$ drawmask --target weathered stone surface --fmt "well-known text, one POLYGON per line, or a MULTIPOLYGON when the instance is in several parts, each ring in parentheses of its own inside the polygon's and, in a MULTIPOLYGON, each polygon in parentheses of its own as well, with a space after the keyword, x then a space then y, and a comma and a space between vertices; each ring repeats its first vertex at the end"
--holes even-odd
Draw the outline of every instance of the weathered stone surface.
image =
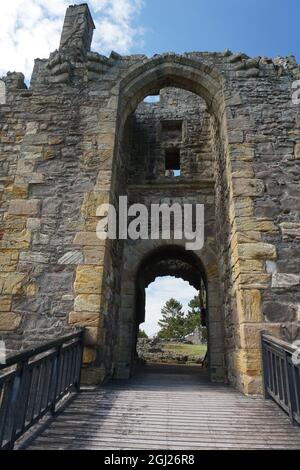
POLYGON ((243 217, 238 217, 234 220, 234 224, 235 228, 239 231, 270 232, 274 231, 278 231, 278 229, 272 220, 265 220, 253 218, 243 217))
POLYGON ((11 296, 2 296, 1 294, 0 299, 0 312, 8 312, 11 310, 12 298, 11 296))
POLYGON ((232 177, 235 178, 252 178, 255 176, 254 173, 253 166, 251 162, 239 161, 232 161, 231 163, 231 167, 232 177))
POLYGON ((95 217, 96 215, 97 208, 103 204, 107 204, 109 201, 109 192, 103 192, 105 191, 101 192, 91 192, 86 194, 81 208, 81 212, 83 216, 88 217, 95 217))
POLYGON ((60 264, 75 264, 73 265, 81 264, 83 261, 83 256, 81 251, 72 251, 68 252, 60 258, 59 259, 57 263, 60 264))
POLYGON ((45 216, 56 216, 58 213, 60 209, 62 202, 62 201, 54 197, 48 197, 43 200, 42 207, 42 215, 45 216))
POLYGON ((74 308, 76 312, 99 312, 100 310, 100 304, 101 298, 99 295, 91 294, 81 294, 75 297, 74 308))
MULTIPOLYGON (((75 49, 80 54, 84 55, 91 50, 90 49, 93 33, 95 26, 88 7, 86 3, 79 5, 69 6, 67 10, 64 22, 59 49, 62 51, 70 49, 75 49)), ((53 57, 51 66, 54 67, 56 64, 55 57, 53 57)))
POLYGON ((28 200, 18 199, 16 200, 12 200, 10 203, 9 210, 9 214, 20 215, 28 215, 32 216, 37 214, 39 212, 40 202, 39 200, 32 200, 34 199, 28 200))
POLYGON ((37 231, 40 229, 41 225, 41 220, 37 218, 28 218, 26 224, 27 229, 32 232, 37 231))
POLYGON ((242 386, 241 390, 247 395, 262 395, 263 391, 263 387, 262 378, 261 376, 254 376, 247 374, 241 374, 241 382, 242 386))
POLYGON ((102 321, 101 318, 100 314, 95 312, 70 312, 69 317, 69 322, 71 325, 80 326, 100 327, 102 321))
POLYGON ((86 294, 100 294, 102 290, 102 285, 103 267, 97 266, 82 265, 77 268, 76 277, 74 285, 74 289, 76 293, 86 294))
POLYGON ((237 367, 239 371, 243 374, 255 375, 259 375, 261 372, 261 357, 259 349, 249 349, 251 350, 244 349, 239 351, 237 355, 237 367))
POLYGON ((48 295, 53 293, 56 297, 59 292, 63 293, 71 290, 72 286, 72 282, 74 277, 74 273, 70 271, 66 271, 58 270, 57 272, 49 273, 45 272, 39 280, 40 285, 44 292, 48 294, 48 295))
POLYGON ((285 273, 274 273, 272 276, 272 288, 279 288, 288 289, 292 287, 300 285, 300 275, 285 273))
POLYGON ((36 296, 36 295, 38 291, 38 284, 33 282, 26 284, 26 293, 27 297, 32 297, 36 296))
POLYGON ((279 322, 281 321, 286 322, 294 321, 297 315, 298 306, 294 304, 290 303, 288 304, 284 302, 278 302, 275 301, 271 302, 263 302, 263 313, 268 321, 273 322, 279 322))
POLYGON ((228 140, 230 144, 240 143, 244 142, 244 137, 243 132, 239 131, 231 131, 228 136, 228 140))
POLYGON ((83 359, 83 363, 84 365, 94 363, 97 357, 97 355, 96 350, 92 347, 86 346, 84 348, 83 359))
POLYGON ((235 232, 232 238, 232 247, 235 248, 236 244, 252 243, 256 243, 257 242, 262 241, 262 236, 260 232, 252 231, 248 231, 246 232, 235 232))
POLYGON ((74 241, 74 245, 95 246, 102 246, 106 243, 105 242, 104 240, 101 240, 97 237, 96 232, 77 232, 75 236, 74 241))
POLYGON ((17 231, 21 231, 25 229, 26 227, 26 216, 12 215, 7 214, 4 220, 4 226, 5 230, 13 232, 17 231))
POLYGON ((23 282, 26 276, 22 273, 8 273, 6 274, 0 274, 0 291, 3 295, 10 294, 15 294, 19 293, 22 288, 23 282))
POLYGON ((0 312, 0 331, 13 331, 17 329, 20 325, 22 318, 23 317, 19 314, 10 312, 0 312))
POLYGON ((95 327, 86 326, 84 332, 85 332, 84 341, 87 346, 93 346, 97 345, 99 337, 99 328, 95 327))
POLYGON ((235 161, 241 161, 252 162, 253 159, 255 154, 253 146, 249 144, 243 143, 244 144, 240 144, 236 143, 238 144, 230 144, 228 147, 229 154, 230 156, 230 160, 235 161))
POLYGON ((38 263, 47 264, 49 261, 49 255, 39 252, 21 252, 20 255, 20 261, 24 262, 33 263, 38 263))
POLYGON ((2 80, 0 80, 0 105, 2 105, 6 103, 6 91, 5 82, 2 80))
POLYGON ((26 127, 26 134, 28 135, 32 135, 37 134, 39 127, 37 122, 32 122, 28 121, 26 127))
POLYGON ((298 143, 295 143, 294 153, 295 159, 300 159, 300 142, 296 142, 298 143))
POLYGON ((253 202, 251 198, 247 197, 237 197, 239 198, 234 198, 231 205, 230 206, 230 217, 232 221, 234 218, 245 217, 251 217, 253 214, 253 202))
POLYGON ((263 321, 263 317, 261 309, 261 295, 260 290, 254 289, 252 290, 243 290, 237 292, 237 302, 238 314, 241 322, 258 322, 258 323, 263 321))
POLYGON ((263 331, 267 331, 269 335, 273 335, 278 338, 280 334, 280 323, 268 323, 270 324, 262 323, 245 323, 240 326, 240 341, 241 347, 247 350, 256 350, 256 351, 260 350, 261 332, 263 331))
POLYGON ((10 272, 15 271, 17 267, 17 263, 19 258, 19 253, 15 250, 3 249, 0 253, 0 263, 1 271, 4 272, 10 272))
POLYGON ((31 240, 31 232, 28 230, 23 230, 20 232, 11 232, 13 233, 6 232, 3 237, 2 241, 0 241, 0 245, 2 248, 9 249, 23 249, 28 248, 31 240))
POLYGON ((280 223, 281 232, 282 232, 283 239, 289 239, 287 238, 295 239, 299 239, 300 241, 300 223, 290 222, 284 222, 280 223))
POLYGON ((233 271, 234 277, 238 276, 241 274, 252 273, 262 273, 264 264, 263 261, 257 260, 238 260, 234 265, 232 269, 233 269, 233 271))
POLYGON ((247 273, 245 274, 243 273, 239 276, 238 281, 240 285, 241 289, 266 289, 270 288, 271 282, 271 275, 267 274, 255 273, 247 273))
POLYGON ((20 176, 16 176, 15 181, 16 186, 19 186, 31 184, 40 184, 44 182, 44 175, 40 173, 27 173, 27 174, 20 176))
POLYGON ((276 259, 276 246, 266 243, 256 242, 258 243, 246 243, 238 245, 237 249, 238 251, 238 257, 242 259, 276 259))
POLYGON ((246 196, 251 197, 260 196, 263 194, 264 190, 264 183, 263 181, 259 179, 247 178, 234 178, 233 181, 233 191, 236 197, 237 196, 246 196))
POLYGON ((94 248, 89 247, 85 247, 84 250, 84 260, 85 264, 90 265, 103 265, 104 263, 104 248, 102 247, 92 247, 94 248))

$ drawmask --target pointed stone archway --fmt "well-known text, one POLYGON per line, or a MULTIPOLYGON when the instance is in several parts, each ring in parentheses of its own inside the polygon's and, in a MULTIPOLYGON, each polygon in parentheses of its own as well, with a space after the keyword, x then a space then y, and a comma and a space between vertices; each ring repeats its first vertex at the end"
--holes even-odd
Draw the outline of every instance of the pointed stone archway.
POLYGON ((222 316, 221 296, 216 255, 211 246, 196 252, 190 252, 185 250, 184 244, 177 241, 147 241, 143 240, 126 246, 124 256, 124 268, 122 276, 121 303, 119 326, 119 340, 117 356, 117 367, 115 373, 115 378, 128 378, 132 370, 135 350, 137 327, 144 320, 145 310, 145 287, 158 276, 169 275, 182 278, 199 290, 201 280, 203 280, 206 288, 207 296, 208 339, 209 363, 209 373, 212 381, 226 381, 227 374, 225 360, 224 337, 224 320, 222 316))

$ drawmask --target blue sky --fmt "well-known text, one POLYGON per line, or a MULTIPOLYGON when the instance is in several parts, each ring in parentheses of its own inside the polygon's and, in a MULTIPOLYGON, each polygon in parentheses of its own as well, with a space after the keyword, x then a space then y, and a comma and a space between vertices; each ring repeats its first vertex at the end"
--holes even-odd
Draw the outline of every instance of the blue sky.
POLYGON ((222 51, 226 48, 236 51, 246 52, 250 56, 264 55, 271 56, 295 54, 300 61, 299 21, 300 15, 300 0, 147 0, 138 21, 145 28, 143 52, 150 56, 157 52, 170 51, 181 52, 198 50, 205 51, 222 51))
MULTIPOLYGON (((294 54, 300 63, 299 21, 300 15, 300 0, 89 0, 89 4, 96 24, 92 49, 108 56, 112 49, 122 54, 141 53, 151 56, 157 53, 172 51, 179 53, 189 51, 223 51, 227 47, 234 52, 241 51, 251 56, 265 55, 271 57, 294 54)), ((35 58, 47 58, 58 46, 65 12, 68 4, 83 3, 82 0, 10 0, 1 2, 0 29, 0 76, 10 71, 22 71, 29 82, 35 58)), ((160 309, 168 298, 174 296, 185 305, 196 293, 187 283, 173 278, 163 278, 152 284, 147 291, 147 323, 144 327, 150 335, 157 330, 157 321, 160 315, 160 309)))

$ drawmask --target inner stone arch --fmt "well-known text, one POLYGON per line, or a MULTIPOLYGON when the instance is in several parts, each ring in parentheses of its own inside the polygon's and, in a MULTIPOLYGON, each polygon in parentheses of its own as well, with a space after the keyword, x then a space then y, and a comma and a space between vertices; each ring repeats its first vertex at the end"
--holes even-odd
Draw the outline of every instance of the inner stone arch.
POLYGON ((178 88, 195 93, 205 101, 209 109, 214 112, 216 116, 220 115, 224 105, 222 93, 223 89, 222 80, 220 74, 213 68, 201 62, 183 56, 172 54, 162 54, 164 55, 150 59, 143 64, 133 67, 122 80, 119 87, 120 98, 119 103, 119 114, 123 122, 127 119, 128 115, 135 110, 139 102, 141 102, 145 96, 150 95, 165 87, 172 87, 178 88))
POLYGON ((205 265, 209 266, 211 262, 211 255, 205 250, 196 253, 185 250, 184 245, 176 243, 140 243, 136 246, 139 256, 133 254, 133 248, 126 250, 124 259, 126 268, 123 274, 124 278, 122 284, 125 284, 125 289, 122 289, 121 298, 121 306, 119 330, 119 345, 117 365, 115 377, 120 378, 129 378, 134 364, 137 335, 140 324, 144 322, 145 316, 145 288, 158 277, 165 276, 173 276, 189 282, 205 300, 208 335, 208 372, 212 381, 226 381, 226 372, 224 344, 224 325, 220 300, 221 288, 217 274, 207 273, 205 265))
POLYGON ((190 252, 186 251, 183 247, 176 245, 167 245, 152 251, 142 260, 137 270, 135 286, 136 292, 136 319, 138 324, 142 323, 145 318, 145 288, 158 277, 163 276, 171 276, 179 278, 187 282, 199 291, 201 287, 207 285, 205 270, 199 258, 190 252))

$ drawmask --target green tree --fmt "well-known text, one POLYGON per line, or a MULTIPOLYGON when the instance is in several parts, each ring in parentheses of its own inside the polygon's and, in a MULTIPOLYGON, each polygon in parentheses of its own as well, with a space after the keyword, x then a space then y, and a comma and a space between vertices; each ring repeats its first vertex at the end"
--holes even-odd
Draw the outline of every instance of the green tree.
POLYGON ((200 305, 200 301, 198 296, 196 296, 189 302, 188 306, 189 308, 186 319, 186 328, 187 334, 194 333, 195 329, 200 327, 200 314, 201 310, 200 305))
POLYGON ((189 308, 188 313, 186 319, 186 324, 187 334, 193 333, 196 329, 197 328, 199 332, 201 337, 206 341, 207 341, 207 328, 202 326, 200 321, 201 309, 199 296, 195 296, 189 303, 188 306, 189 308))
POLYGON ((144 330, 139 330, 138 334, 138 338, 148 338, 148 336, 144 330))
POLYGON ((162 339, 171 339, 182 340, 186 334, 185 321, 184 313, 182 309, 182 304, 175 299, 171 297, 165 304, 161 311, 162 315, 162 319, 158 323, 161 329, 158 333, 158 337, 162 339))

